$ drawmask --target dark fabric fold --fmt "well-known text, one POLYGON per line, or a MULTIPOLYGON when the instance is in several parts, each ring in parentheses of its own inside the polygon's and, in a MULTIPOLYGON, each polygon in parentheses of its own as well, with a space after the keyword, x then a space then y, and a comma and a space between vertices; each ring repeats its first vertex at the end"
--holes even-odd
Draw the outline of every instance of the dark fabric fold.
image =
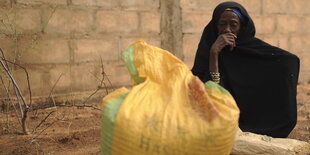
POLYGON ((241 112, 239 122, 239 126, 242 130, 267 135, 274 137, 287 137, 296 124, 297 118, 296 98, 297 90, 296 92, 299 73, 299 58, 295 55, 277 47, 271 45, 255 37, 255 27, 253 22, 244 7, 237 3, 233 2, 225 2, 218 5, 215 9, 211 20, 204 30, 198 47, 192 72, 204 82, 210 80, 209 69, 209 53, 211 46, 217 37, 217 33, 216 24, 222 12, 227 8, 235 8, 239 10, 246 19, 246 23, 242 25, 236 41, 236 46, 231 52, 225 47, 221 52, 219 58, 219 68, 221 75, 221 85, 231 92, 235 99, 241 112))

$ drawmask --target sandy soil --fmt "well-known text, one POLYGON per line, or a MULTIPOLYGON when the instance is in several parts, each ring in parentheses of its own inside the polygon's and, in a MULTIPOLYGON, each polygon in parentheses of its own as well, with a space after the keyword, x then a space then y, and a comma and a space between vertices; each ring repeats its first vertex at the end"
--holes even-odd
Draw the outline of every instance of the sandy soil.
MULTIPOLYGON (((29 129, 32 131, 49 113, 50 115, 36 130, 33 134, 27 135, 20 135, 20 127, 13 112, 8 114, 0 111, 0 155, 31 155, 35 154, 62 155, 74 154, 75 155, 85 155, 100 154, 100 129, 101 111, 87 107, 82 108, 74 107, 58 107, 56 108, 41 109, 29 113, 28 123, 29 129)), ((310 142, 310 85, 303 85, 298 87, 298 121, 297 125, 289 137, 295 139, 310 142)))

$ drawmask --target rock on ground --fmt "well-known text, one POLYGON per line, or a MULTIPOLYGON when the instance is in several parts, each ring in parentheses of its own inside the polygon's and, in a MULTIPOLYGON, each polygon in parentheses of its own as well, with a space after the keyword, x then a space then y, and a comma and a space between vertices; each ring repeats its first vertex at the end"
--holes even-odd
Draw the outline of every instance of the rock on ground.
POLYGON ((309 143, 293 139, 285 138, 273 138, 268 136, 255 134, 254 133, 244 132, 239 132, 236 138, 235 144, 233 150, 232 149, 231 155, 310 155, 310 145, 309 143))

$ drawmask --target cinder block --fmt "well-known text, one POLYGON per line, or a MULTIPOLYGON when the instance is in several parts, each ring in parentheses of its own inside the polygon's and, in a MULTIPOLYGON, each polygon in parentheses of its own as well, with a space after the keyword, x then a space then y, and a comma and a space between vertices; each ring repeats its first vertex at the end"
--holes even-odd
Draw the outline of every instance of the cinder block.
POLYGON ((114 32, 118 30, 117 28, 119 25, 119 15, 120 13, 112 11, 98 11, 96 15, 96 30, 102 32, 114 32))
POLYGON ((114 0, 98 0, 100 1, 96 0, 72 0, 72 4, 74 5, 89 6, 93 6, 108 7, 113 7, 118 5, 118 1, 114 0))
POLYGON ((128 10, 128 8, 132 10, 146 9, 150 9, 154 8, 155 9, 159 8, 160 2, 160 0, 121 0, 120 3, 121 6, 127 8, 128 10))
POLYGON ((180 6, 183 10, 196 8, 198 6, 197 2, 198 4, 198 0, 180 0, 180 6))
POLYGON ((184 61, 189 68, 191 69, 193 66, 195 58, 196 53, 200 39, 202 34, 197 34, 193 35, 189 34, 185 34, 183 37, 183 45, 184 57, 184 61))
MULTIPOLYGON (((71 82, 69 65, 24 65, 24 66, 27 70, 29 74, 29 78, 31 89, 32 95, 35 96, 48 96, 50 93, 55 94, 62 93, 66 93, 70 92, 70 87, 69 87, 71 82)), ((22 91, 25 96, 29 96, 28 86, 25 72, 21 69, 17 68, 19 69, 15 70, 13 75, 15 79, 20 87, 22 91)))
POLYGON ((183 61, 190 70, 192 69, 194 62, 189 60, 185 60, 183 61))
POLYGON ((279 48, 281 48, 288 51, 289 49, 289 36, 279 36, 279 45, 278 43, 279 48))
MULTIPOLYGON (((5 98, 7 96, 7 92, 5 88, 6 87, 0 87, 0 99, 5 98)), ((2 103, 4 103, 0 101, 0 105, 2 103)), ((7 85, 6 83, 5 85, 7 85)))
POLYGON ((77 62, 92 62, 96 61, 99 62, 101 57, 103 61, 116 61, 120 59, 119 52, 118 42, 117 38, 108 38, 110 39, 94 40, 77 40, 73 41, 72 45, 74 50, 74 61, 77 62))
POLYGON ((262 39, 262 40, 270 44, 271 45, 275 46, 279 46, 279 40, 277 36, 271 35, 266 35, 260 38, 262 39))
POLYGON ((62 40, 58 39, 60 40, 39 40, 31 46, 29 48, 29 42, 26 41, 22 42, 20 46, 25 48, 19 50, 19 54, 21 57, 20 59, 21 63, 33 64, 48 63, 69 63, 70 54, 69 50, 68 41, 66 40, 62 40))
POLYGON ((16 15, 16 25, 18 30, 25 31, 40 31, 41 29, 41 23, 40 10, 36 9, 24 9, 22 10, 17 10, 16 15))
POLYGON ((10 0, 0 0, 0 6, 8 6, 10 4, 10 0))
POLYGON ((263 35, 257 35, 256 37, 261 39, 266 42, 272 45, 283 49, 289 51, 293 53, 294 52, 290 51, 289 44, 289 36, 287 35, 276 35, 270 34, 267 34, 263 35))
MULTIPOLYGON (((225 2, 228 0, 180 0, 180 5, 183 10, 200 10, 209 11, 209 13, 213 13, 212 12, 218 4, 223 3, 221 2, 225 2)), ((237 2, 244 6, 247 10, 248 12, 253 13, 260 13, 261 11, 261 0, 250 0, 252 1, 244 0, 235 0, 235 2, 237 2)))
POLYGON ((261 34, 271 34, 275 31, 276 25, 276 18, 273 16, 269 16, 255 15, 251 17, 253 18, 252 19, 255 25, 256 29, 256 33, 261 34))
POLYGON ((59 9, 54 12, 47 24, 46 28, 46 32, 49 33, 63 33, 67 34, 72 32, 85 33, 91 30, 92 29, 93 21, 94 20, 91 12, 86 10, 71 10, 59 9))
MULTIPOLYGON (((302 71, 306 72, 310 72, 310 68, 307 66, 310 66, 310 52, 304 52, 300 54, 299 55, 299 56, 301 60, 301 67, 302 71)), ((309 78, 310 80, 310 77, 309 78)))
POLYGON ((35 3, 35 5, 40 4, 54 4, 61 5, 59 4, 66 5, 67 5, 67 1, 65 0, 51 0, 53 1, 49 0, 17 0, 17 4, 26 4, 26 5, 30 4, 34 5, 35 3))
POLYGON ((212 17, 213 16, 209 13, 205 12, 184 12, 182 15, 182 29, 183 33, 199 33, 199 34, 203 32, 203 30, 205 27, 210 21, 212 17))
MULTIPOLYGON (((187 0, 180 0, 180 5, 183 10, 201 10, 208 11, 208 13, 212 13, 216 6, 221 3, 227 1, 225 0, 187 0)), ((252 1, 244 0, 235 0, 235 2, 237 2, 244 6, 250 14, 251 13, 260 13, 261 11, 261 0, 250 0, 252 1)))
POLYGON ((65 0, 52 0, 54 1, 48 0, 17 0, 17 4, 24 4, 29 5, 29 4, 33 5, 42 4, 53 4, 62 5, 60 4, 64 5, 67 5, 67 1, 65 0))
POLYGON ((287 11, 288 13, 301 14, 309 15, 310 13, 309 7, 310 5, 310 1, 308 0, 289 0, 288 2, 289 6, 289 9, 287 11))
MULTIPOLYGON (((7 36, 0 36, 0 47, 4 53, 5 56, 7 60, 13 60, 14 58, 15 48, 17 51, 17 46, 12 38, 7 36)), ((1 56, 3 55, 1 54, 0 54, 1 56)))
POLYGON ((309 83, 310 81, 310 68, 307 66, 310 66, 310 51, 306 52, 303 52, 297 53, 297 55, 300 59, 300 71, 299 82, 303 83, 304 84, 309 83))
MULTIPOLYGON (((47 86, 48 86, 45 80, 45 78, 48 74, 46 71, 45 67, 41 66, 23 66, 26 67, 29 77, 30 86, 32 95, 35 96, 39 96, 44 95, 49 93, 50 91, 47 86)), ((29 92, 26 74, 25 73, 23 69, 17 68, 14 71, 13 76, 19 87, 25 97, 29 97, 29 92)))
MULTIPOLYGON (((75 91, 87 91, 96 90, 98 86, 100 86, 101 81, 102 77, 102 73, 101 64, 99 63, 84 63, 77 65, 73 65, 70 70, 71 70, 70 74, 71 78, 71 89, 75 91)), ((105 66, 104 66, 105 72, 106 72, 105 66)))
POLYGON ((263 2, 263 12, 264 14, 275 13, 287 13, 289 9, 288 6, 291 4, 287 2, 289 1, 287 0, 262 0, 263 2))
MULTIPOLYGON (((0 48, 1 48, 4 55, 5 59, 10 61, 13 62, 14 62, 15 54, 15 47, 17 50, 17 46, 15 46, 14 47, 15 43, 11 38, 7 36, 1 35, 0 38, 0 48)), ((0 98, 3 97, 5 97, 7 92, 5 88, 9 86, 9 79, 4 71, 2 67, 2 65, 0 65, 0 78, 2 78, 2 80, 0 82, 0 98), (3 79, 3 84, 2 82, 3 79)), ((10 65, 10 69, 14 69, 13 68, 9 62, 8 64, 10 65)), ((2 53, 0 53, 0 57, 3 58, 2 53)), ((11 89, 13 88, 8 88, 11 89)), ((11 87, 11 84, 10 85, 11 87)))
POLYGON ((141 31, 144 32, 156 33, 160 33, 160 13, 156 12, 143 12, 145 13, 141 13, 141 31))
POLYGON ((310 36, 309 34, 307 35, 296 35, 291 37, 289 43, 289 47, 290 51, 294 52, 295 53, 310 53, 310 45, 309 38, 310 40, 310 36))
POLYGON ((121 1, 120 2, 121 6, 139 6, 144 5, 144 1, 146 0, 123 0, 121 1))
POLYGON ((95 0, 72 0, 72 4, 75 5, 90 6, 96 6, 97 5, 97 1, 95 0))
POLYGON ((260 34, 256 33, 255 36, 256 38, 263 39, 265 35, 264 34, 260 34))
POLYGON ((160 6, 160 0, 144 0, 144 4, 147 6, 154 8, 159 8, 160 6))
POLYGON ((303 34, 307 33, 305 34, 310 34, 310 28, 309 30, 310 26, 310 17, 309 15, 307 16, 303 16, 300 18, 299 19, 299 24, 300 22, 299 27, 299 33, 303 33, 303 34))
POLYGON ((251 17, 251 14, 256 14, 261 13, 261 9, 262 5, 261 0, 249 0, 251 1, 247 0, 235 0, 235 2, 237 2, 241 4, 246 9, 250 15, 251 17))
POLYGON ((0 9, 0 21, 1 19, 0 26, 0 31, 5 34, 12 34, 14 33, 14 29, 12 23, 13 25, 13 16, 11 15, 14 15, 14 10, 0 9))
POLYGON ((54 65, 54 66, 49 68, 47 78, 44 79, 46 84, 49 84, 45 87, 50 90, 49 92, 50 94, 52 89, 54 86, 54 89, 52 93, 53 94, 67 93, 70 92, 71 79, 70 72, 70 68, 68 64, 62 64, 64 65, 59 64, 58 65, 54 65))
POLYGON ((299 24, 303 24, 298 20, 300 19, 296 16, 292 15, 278 15, 277 18, 277 33, 287 34, 288 33, 295 33, 297 32, 299 27, 300 27, 299 24))
POLYGON ((106 66, 105 71, 108 77, 112 84, 112 86, 116 87, 125 86, 132 86, 133 83, 132 83, 130 75, 127 68, 124 64, 122 65, 115 65, 111 64, 111 65, 106 66))
POLYGON ((5 9, 1 9, 0 12, 0 21, 1 19, 0 26, 0 31, 4 33, 5 34, 13 35, 17 33, 18 34, 31 31, 33 32, 40 31, 41 29, 41 23, 40 10, 38 9, 11 9, 9 10, 5 9))
POLYGON ((120 11, 122 12, 112 11, 98 11, 96 17, 97 21, 96 22, 96 27, 98 32, 126 32, 128 33, 137 31, 138 27, 138 16, 137 12, 133 12, 127 11, 128 12, 120 11))
POLYGON ((310 82, 310 77, 309 79, 310 75, 310 71, 304 71, 300 73, 298 82, 302 84, 309 84, 310 82))
POLYGON ((213 10, 217 5, 218 3, 219 5, 220 1, 204 0, 180 0, 180 5, 183 10, 198 10, 213 11, 213 10))

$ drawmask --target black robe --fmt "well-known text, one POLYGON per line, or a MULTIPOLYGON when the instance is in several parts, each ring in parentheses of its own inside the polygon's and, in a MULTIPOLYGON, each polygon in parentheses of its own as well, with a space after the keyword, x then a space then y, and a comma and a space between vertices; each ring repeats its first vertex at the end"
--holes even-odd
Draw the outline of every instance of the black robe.
POLYGON ((209 69, 209 52, 211 46, 217 38, 217 23, 222 12, 227 8, 237 8, 245 18, 245 22, 242 25, 236 41, 236 46, 231 52, 227 46, 222 50, 219 56, 219 71, 221 75, 221 85, 229 91, 235 99, 240 110, 239 128, 244 131, 267 135, 274 137, 287 137, 296 124, 297 118, 296 97, 299 72, 299 58, 295 55, 277 47, 271 45, 255 37, 255 25, 245 9, 240 4, 233 2, 225 2, 218 5, 215 9, 213 13, 212 19, 208 25, 204 29, 198 48, 195 59, 194 65, 192 69, 193 74, 197 76, 204 82, 210 80, 209 69))

